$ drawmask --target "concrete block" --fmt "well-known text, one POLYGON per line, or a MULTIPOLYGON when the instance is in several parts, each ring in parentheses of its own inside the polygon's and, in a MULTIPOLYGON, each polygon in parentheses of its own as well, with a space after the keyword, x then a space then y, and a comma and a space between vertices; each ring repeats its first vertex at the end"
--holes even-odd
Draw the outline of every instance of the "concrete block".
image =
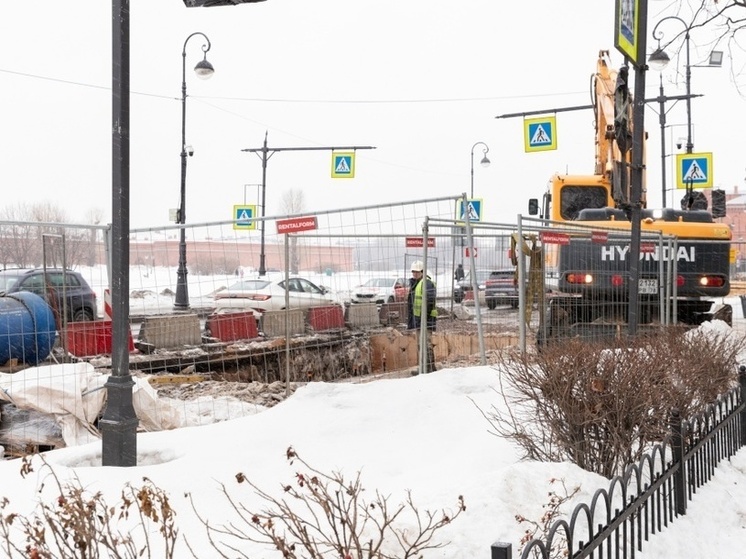
POLYGON ((195 314, 185 314, 183 315, 153 316, 144 318, 138 336, 138 340, 156 349, 160 348, 169 349, 187 346, 200 345, 202 340, 199 316, 195 314))
POLYGON ((284 337, 286 334, 286 316, 288 322, 287 327, 289 330, 289 336, 299 335, 305 333, 305 317, 302 309, 290 309, 292 310, 270 311, 263 313, 261 320, 261 329, 266 337, 284 337))
POLYGON ((380 306, 379 314, 380 322, 385 325, 407 324, 407 314, 408 312, 407 303, 403 302, 396 302, 394 303, 386 303, 380 306))
POLYGON ((362 304, 353 304, 347 307, 347 311, 346 322, 350 328, 368 328, 380 326, 380 321, 378 308, 375 303, 364 303, 362 304))

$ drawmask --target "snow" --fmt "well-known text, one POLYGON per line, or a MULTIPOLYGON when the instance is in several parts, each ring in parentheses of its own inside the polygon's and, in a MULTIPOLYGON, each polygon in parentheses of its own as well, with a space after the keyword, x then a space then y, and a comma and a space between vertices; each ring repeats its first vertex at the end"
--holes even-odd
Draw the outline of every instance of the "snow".
MULTIPOLYGON (((295 470, 285 459, 290 446, 313 467, 328 473, 339 471, 350 480, 358 471, 369 494, 378 489, 395 503, 403 502, 409 489, 417 506, 427 510, 454 509, 458 495, 464 496, 467 511, 439 534, 450 545, 425 557, 471 558, 488 557, 490 545, 496 541, 513 542, 515 555, 523 529, 514 518, 516 514, 539 520, 553 479, 563 479, 568 487, 582 487, 577 499, 587 502, 598 487, 607 487, 607 480, 567 463, 541 463, 520 461, 517 447, 488 433, 488 425, 480 411, 499 404, 500 370, 488 367, 443 370, 427 375, 362 383, 311 383, 298 389, 292 397, 265 411, 209 425, 138 434, 138 466, 129 468, 101 467, 101 442, 50 451, 43 456, 61 481, 76 478, 88 492, 101 491, 109 503, 115 503, 125 482, 140 487, 144 476, 169 493, 181 534, 186 535, 202 556, 212 555, 203 527, 190 507, 186 494, 190 492, 198 510, 215 525, 235 519, 219 487, 225 483, 231 496, 257 508, 257 499, 234 479, 240 471, 266 492, 279 497, 281 484, 292 482, 295 470)), ((746 451, 719 466, 712 481, 698 491, 684 516, 646 545, 642 556, 649 559, 680 556, 733 558, 742 557, 742 542, 746 540, 746 451)), ((30 512, 41 483, 49 483, 49 474, 35 458, 34 473, 21 477, 19 461, 0 462, 4 496, 11 501, 5 511, 30 512)), ((257 544, 244 544, 241 549, 253 558, 278 557, 277 552, 257 544)), ((183 540, 179 540, 176 556, 187 556, 183 540)))
MULTIPOLYGON (((458 495, 464 496, 466 512, 436 535, 445 548, 424 553, 429 558, 469 559, 489 556, 492 542, 512 542, 514 557, 519 557, 518 548, 525 527, 515 520, 516 515, 539 521, 555 478, 570 488, 581 487, 577 496, 562 508, 567 515, 578 502, 589 502, 596 489, 608 487, 608 480, 567 463, 542 463, 520 460, 520 450, 510 441, 493 436, 481 410, 503 405, 499 368, 481 366, 441 370, 427 375, 342 383, 309 383, 272 408, 244 403, 222 395, 217 399, 207 395, 178 406, 139 383, 135 404, 142 426, 152 431, 137 434, 137 466, 126 468, 101 466, 102 442, 83 430, 85 422, 95 414, 91 402, 100 403, 102 378, 83 364, 65 365, 60 369, 28 369, 0 379, 2 391, 15 401, 52 401, 52 392, 73 388, 74 394, 59 398, 65 406, 49 409, 63 424, 63 435, 72 437, 70 446, 45 453, 32 459, 33 470, 22 475, 21 460, 0 461, 0 479, 4 480, 0 497, 9 499, 3 515, 13 512, 28 516, 41 501, 53 502, 56 489, 49 468, 60 481, 78 483, 90 493, 100 492, 109 505, 117 503, 125 483, 140 488, 145 477, 168 493, 180 532, 175 557, 189 557, 185 537, 200 557, 217 556, 208 541, 206 531, 189 503, 189 494, 197 510, 215 526, 237 520, 220 488, 225 485, 229 495, 255 510, 266 507, 246 485, 237 485, 236 474, 240 472, 263 490, 279 499, 282 485, 292 483, 298 464, 290 465, 285 455, 290 446, 315 469, 326 473, 341 472, 349 481, 359 472, 367 495, 380 491, 394 504, 403 503, 409 490, 419 509, 455 511, 458 495)), ((639 557, 650 559, 715 556, 724 559, 742 557, 746 531, 746 450, 741 449, 731 460, 720 463, 711 481, 698 489, 685 514, 646 543, 639 557)), ((241 542, 240 551, 255 559, 279 557, 278 552, 261 544, 241 542)), ((744 320, 738 298, 733 298, 734 319, 739 326, 744 320)), ((134 521, 119 524, 120 529, 134 527, 134 521)), ((403 518, 404 526, 413 529, 412 519, 403 518)), ((722 323, 707 326, 723 332, 722 323)))

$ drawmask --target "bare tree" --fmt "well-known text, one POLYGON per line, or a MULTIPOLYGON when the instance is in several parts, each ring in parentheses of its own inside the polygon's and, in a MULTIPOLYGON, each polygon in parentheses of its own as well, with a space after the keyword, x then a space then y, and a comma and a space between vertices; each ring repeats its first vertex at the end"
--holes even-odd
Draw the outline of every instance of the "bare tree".
MULTIPOLYGON (((679 55, 684 47, 684 38, 688 32, 694 45, 708 51, 715 50, 723 50, 727 52, 731 61, 730 71, 732 80, 738 91, 743 93, 746 86, 741 75, 744 57, 743 33, 746 29, 746 0, 675 0, 665 12, 682 18, 687 26, 667 32, 660 44, 661 48, 679 55), (699 32, 705 29, 706 33, 699 32)), ((697 64, 698 60, 692 60, 692 64, 697 64)))
MULTIPOLYGON (((284 192, 281 199, 283 210, 287 215, 299 214, 305 211, 305 197, 303 191, 298 189, 291 189, 284 192)), ((290 251, 290 272, 296 275, 299 271, 300 265, 300 254, 298 244, 298 237, 293 235, 290 240, 289 253, 290 251)))
POLYGON ((72 227, 68 224, 66 213, 60 208, 47 202, 29 205, 21 203, 3 208, 0 212, 0 261, 4 268, 38 266, 59 267, 63 265, 63 255, 67 267, 73 267, 90 260, 95 254, 94 246, 96 241, 95 235, 88 228, 72 227))

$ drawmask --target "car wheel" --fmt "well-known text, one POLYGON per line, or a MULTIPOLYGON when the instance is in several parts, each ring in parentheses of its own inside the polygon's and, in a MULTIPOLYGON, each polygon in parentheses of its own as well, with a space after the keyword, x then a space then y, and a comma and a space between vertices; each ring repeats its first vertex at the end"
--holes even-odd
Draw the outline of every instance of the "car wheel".
POLYGON ((454 302, 457 303, 457 304, 462 302, 463 298, 464 297, 460 294, 454 294, 454 302))
POLYGON ((386 301, 389 303, 394 303, 395 301, 394 297, 393 296, 389 296, 388 300, 386 301))
POLYGON ((76 310, 73 314, 73 322, 93 321, 94 317, 92 313, 87 309, 81 308, 76 310))
POLYGON ((494 310, 497 306, 497 301, 493 299, 488 299, 487 301, 487 305, 490 310, 494 310))

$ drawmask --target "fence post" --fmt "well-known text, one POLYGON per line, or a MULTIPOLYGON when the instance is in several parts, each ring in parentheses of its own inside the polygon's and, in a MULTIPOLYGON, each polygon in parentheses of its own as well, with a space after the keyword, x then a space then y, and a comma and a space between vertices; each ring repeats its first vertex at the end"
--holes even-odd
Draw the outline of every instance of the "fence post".
POLYGON ((512 544, 503 542, 496 542, 491 545, 491 559, 512 559, 512 544))
MULTIPOLYGON (((746 365, 741 365, 738 369, 738 383, 741 387, 741 392, 739 395, 739 404, 742 405, 746 400, 746 365)), ((739 414, 741 426, 741 447, 746 446, 746 406, 744 406, 739 414)))
POLYGON ((682 423, 679 410, 675 408, 671 411, 669 424, 672 434, 671 445, 674 463, 680 464, 678 470, 674 475, 674 496, 677 515, 686 515, 686 504, 685 465, 683 459, 683 448, 682 423))

